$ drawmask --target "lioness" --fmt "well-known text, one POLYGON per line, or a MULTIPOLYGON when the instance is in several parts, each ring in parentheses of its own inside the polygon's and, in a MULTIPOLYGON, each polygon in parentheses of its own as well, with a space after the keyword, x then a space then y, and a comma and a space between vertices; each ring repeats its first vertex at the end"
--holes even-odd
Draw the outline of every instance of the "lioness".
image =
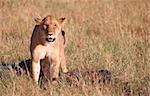
POLYGON ((48 61, 48 64, 50 64, 49 73, 50 71, 51 78, 50 76, 52 83, 54 80, 55 82, 58 77, 60 66, 64 73, 68 72, 67 68, 66 67, 66 63, 64 51, 64 47, 65 37, 62 29, 63 23, 64 25, 65 18, 61 18, 57 19, 54 17, 50 15, 49 15, 42 19, 36 18, 35 21, 36 21, 36 25, 34 29, 32 34, 30 48, 32 60, 32 76, 33 80, 37 82, 38 83, 41 68, 40 61, 43 60, 48 61))

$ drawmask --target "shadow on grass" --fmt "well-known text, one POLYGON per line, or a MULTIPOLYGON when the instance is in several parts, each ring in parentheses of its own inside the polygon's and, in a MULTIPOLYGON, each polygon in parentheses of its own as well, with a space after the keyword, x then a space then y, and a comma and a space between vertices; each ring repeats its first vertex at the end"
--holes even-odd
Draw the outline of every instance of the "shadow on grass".
POLYGON ((31 75, 31 59, 26 59, 28 60, 24 60, 20 61, 17 65, 16 63, 10 64, 4 63, 0 64, 0 69, 1 71, 0 72, 7 71, 5 70, 9 71, 13 71, 17 76, 19 76, 24 74, 31 75))
MULTIPOLYGON (((110 87, 110 89, 114 92, 118 94, 124 94, 124 96, 131 96, 134 94, 139 95, 137 96, 142 96, 144 93, 144 96, 149 96, 146 94, 149 94, 149 90, 150 86, 149 85, 150 77, 148 76, 145 77, 140 80, 136 81, 126 81, 126 82, 117 78, 113 77, 112 72, 108 70, 104 69, 87 70, 83 71, 75 69, 76 70, 69 71, 68 73, 64 74, 60 73, 59 80, 58 78, 58 83, 65 84, 69 85, 67 86, 72 86, 81 87, 81 86, 83 83, 87 85, 94 85, 94 86, 99 84, 99 86, 105 86, 110 87), (65 82, 67 83, 64 83, 65 82), (108 85, 110 86, 107 86, 108 85)), ((0 64, 0 80, 4 78, 7 80, 7 79, 12 77, 12 73, 13 71, 14 75, 19 76, 26 75, 31 77, 31 59, 27 59, 29 60, 24 60, 20 62, 17 64, 8 64, 4 63, 0 64)), ((44 84, 50 80, 43 81, 46 79, 43 79, 44 75, 42 71, 44 70, 41 70, 40 79, 40 87, 43 89, 44 84)))
MULTIPOLYGON (((62 78, 62 77, 66 78, 67 82, 74 82, 71 80, 76 79, 77 81, 77 82, 81 80, 81 78, 83 78, 87 81, 89 81, 94 84, 96 82, 101 83, 99 82, 107 83, 105 82, 110 82, 110 81, 112 77, 112 75, 110 71, 108 70, 99 69, 93 70, 89 70, 82 72, 84 71, 80 71, 76 69, 71 71, 70 71, 65 74, 60 73, 59 78, 60 81, 62 78)), ((12 70, 14 74, 18 76, 25 75, 27 75, 31 77, 32 71, 31 69, 32 63, 31 59, 26 59, 28 60, 23 60, 18 63, 19 64, 14 63, 12 64, 8 64, 4 63, 0 64, 0 78, 2 78, 2 76, 5 76, 1 74, 5 74, 6 70, 7 70, 8 73, 9 71, 12 72, 12 70)), ((44 76, 43 71, 45 71, 41 69, 40 76, 40 78, 43 78, 44 76)))

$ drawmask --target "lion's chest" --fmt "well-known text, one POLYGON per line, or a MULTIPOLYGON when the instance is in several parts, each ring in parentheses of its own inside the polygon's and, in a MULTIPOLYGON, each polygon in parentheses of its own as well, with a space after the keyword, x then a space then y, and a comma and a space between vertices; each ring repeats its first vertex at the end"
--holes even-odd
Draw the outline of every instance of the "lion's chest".
POLYGON ((52 58, 53 57, 59 56, 60 51, 58 46, 52 44, 48 44, 46 47, 46 57, 52 58))

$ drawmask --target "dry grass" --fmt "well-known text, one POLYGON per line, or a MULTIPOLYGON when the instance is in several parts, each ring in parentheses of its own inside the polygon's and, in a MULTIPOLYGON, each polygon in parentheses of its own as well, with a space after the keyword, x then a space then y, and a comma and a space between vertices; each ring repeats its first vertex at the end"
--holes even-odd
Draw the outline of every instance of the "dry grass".
POLYGON ((36 16, 45 16, 48 14, 52 14, 58 17, 60 16, 64 16, 68 19, 64 27, 64 31, 65 30, 68 37, 68 44, 66 49, 67 61, 69 70, 77 69, 82 70, 98 69, 96 68, 107 69, 112 72, 113 76, 112 84, 107 86, 93 85, 88 85, 83 82, 79 87, 72 86, 70 87, 65 81, 60 83, 56 86, 49 85, 47 90, 43 90, 36 86, 28 76, 17 77, 12 75, 8 78, 4 78, 0 80, 0 95, 3 96, 66 96, 150 96, 150 39, 150 2, 147 0, 1 0, 0 5, 0 63, 10 63, 19 62, 26 59, 30 58, 29 47, 31 34, 34 27, 35 23, 33 19, 36 16))

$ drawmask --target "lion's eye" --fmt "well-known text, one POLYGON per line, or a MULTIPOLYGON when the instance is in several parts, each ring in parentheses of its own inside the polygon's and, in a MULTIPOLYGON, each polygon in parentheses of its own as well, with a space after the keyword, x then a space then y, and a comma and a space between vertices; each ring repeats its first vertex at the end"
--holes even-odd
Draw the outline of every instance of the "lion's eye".
POLYGON ((44 27, 46 29, 47 29, 49 25, 45 24, 44 27))
POLYGON ((55 27, 58 27, 56 26, 58 25, 54 24, 55 27))

